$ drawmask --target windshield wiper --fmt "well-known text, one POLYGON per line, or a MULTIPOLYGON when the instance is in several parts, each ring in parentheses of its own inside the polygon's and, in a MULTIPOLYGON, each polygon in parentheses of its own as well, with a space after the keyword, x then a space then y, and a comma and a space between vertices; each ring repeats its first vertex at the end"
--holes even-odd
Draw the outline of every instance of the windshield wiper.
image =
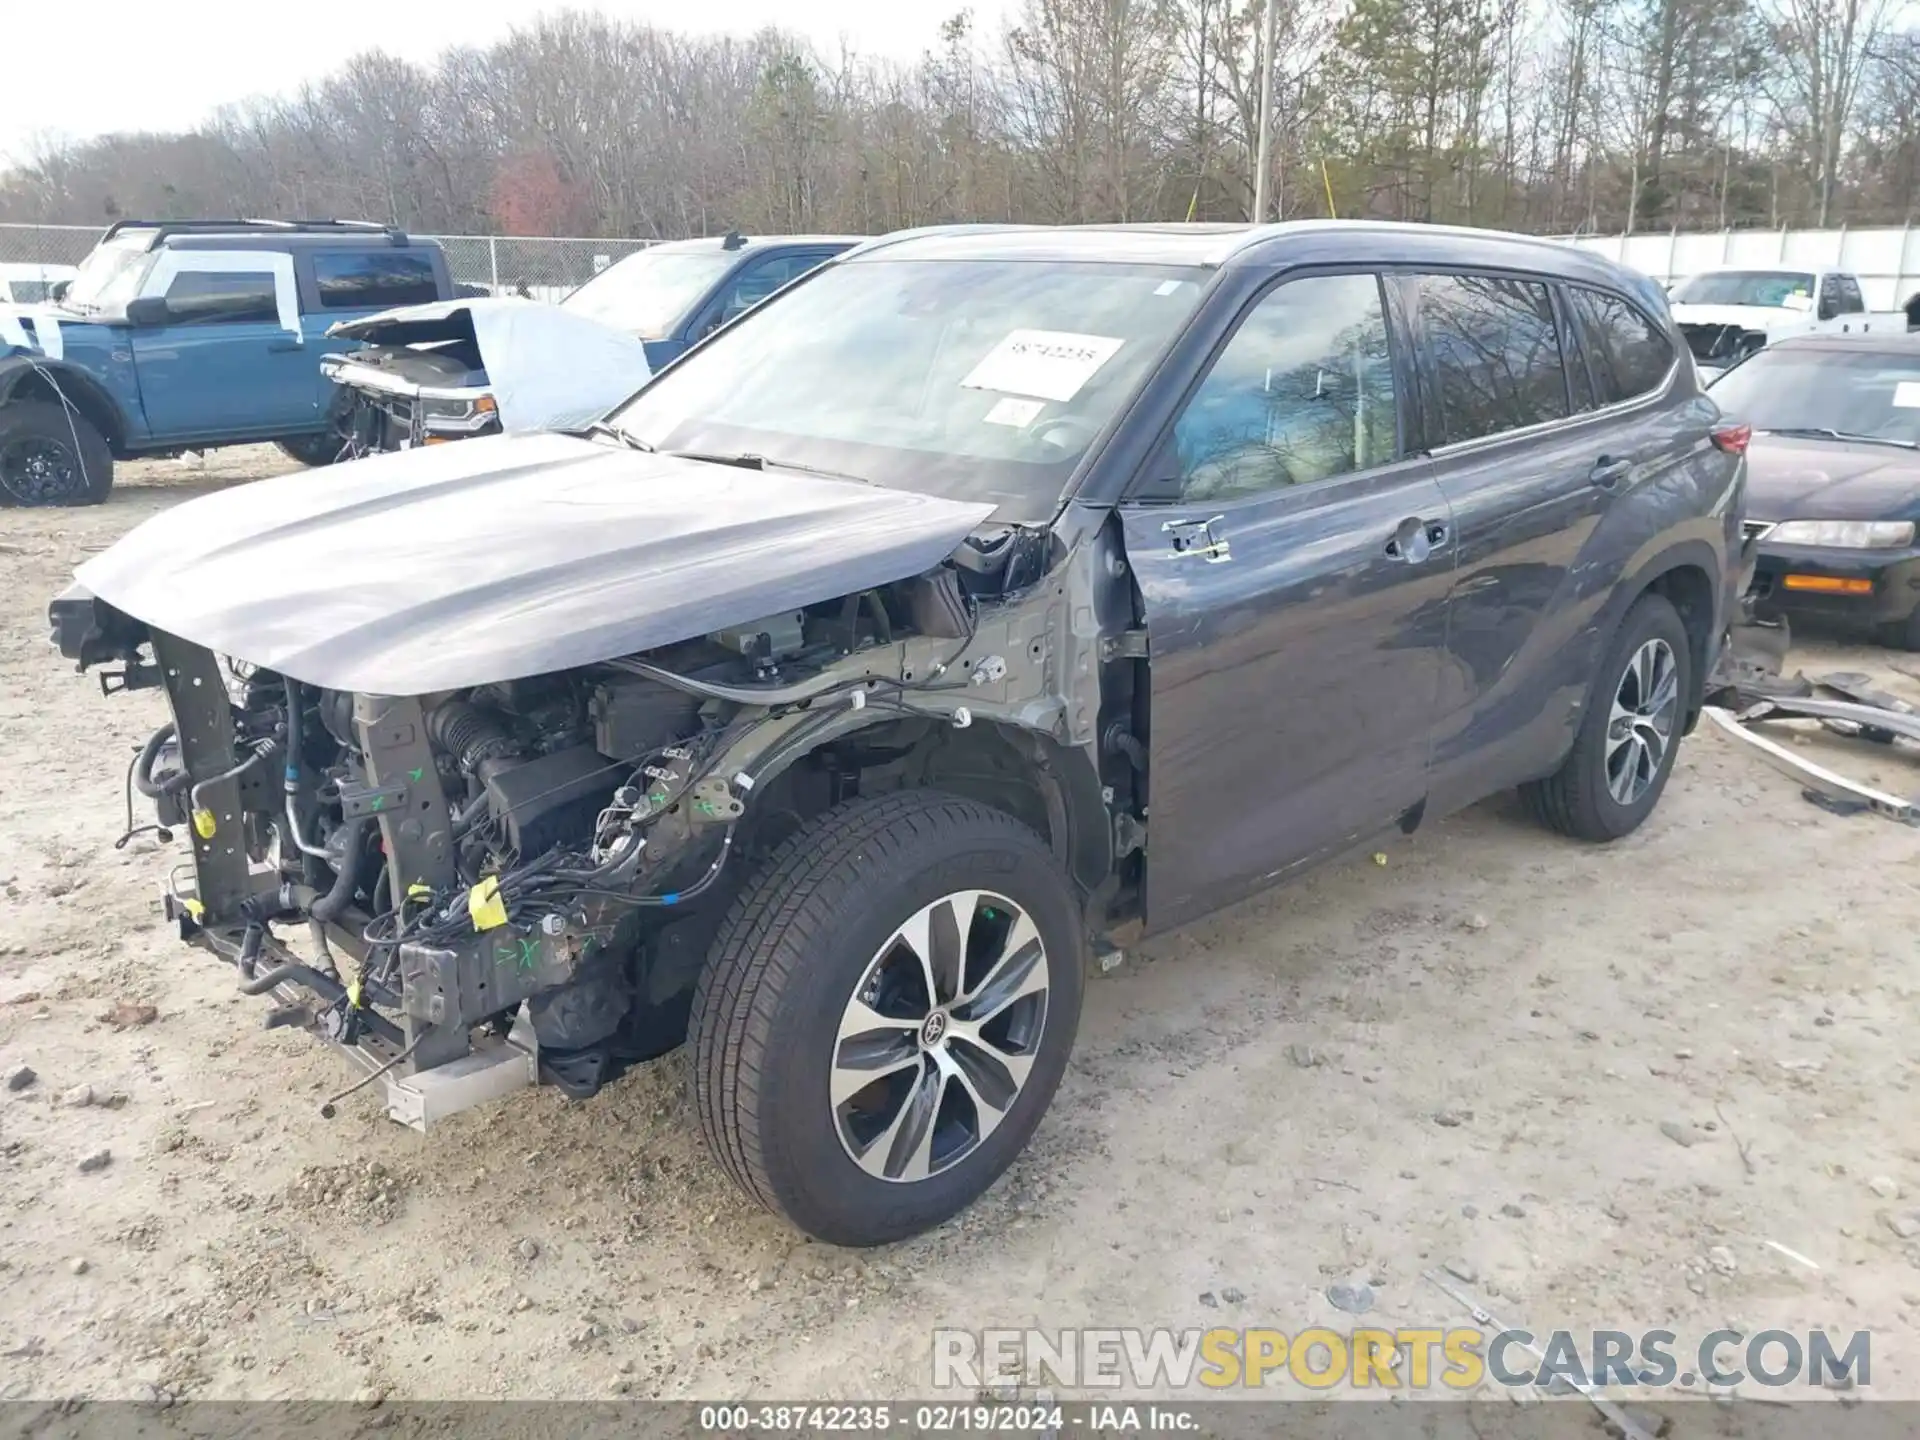
POLYGON ((604 420, 599 420, 588 424, 582 434, 611 438, 627 448, 646 453, 654 453, 655 447, 624 430, 604 420))
POLYGON ((1841 441, 1887 445, 1910 450, 1920 450, 1920 444, 1892 437, 1844 432, 1828 427, 1767 428, 1764 433, 1793 437, 1820 438, 1841 441))
POLYGON ((865 484, 870 483, 858 476, 787 461, 777 461, 755 452, 714 453, 690 451, 670 451, 665 452, 676 457, 708 463, 762 471, 777 469, 813 475, 819 477, 865 484))

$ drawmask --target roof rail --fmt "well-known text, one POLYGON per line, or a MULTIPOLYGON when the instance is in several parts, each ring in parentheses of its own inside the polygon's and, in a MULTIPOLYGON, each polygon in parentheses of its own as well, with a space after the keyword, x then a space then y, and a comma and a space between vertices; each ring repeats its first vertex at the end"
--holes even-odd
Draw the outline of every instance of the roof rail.
POLYGON ((931 236, 977 233, 1002 233, 1015 232, 1045 227, 1022 224, 989 222, 965 222, 911 228, 890 232, 861 241, 836 259, 849 259, 900 243, 931 236))
POLYGON ((331 233, 347 232, 352 233, 383 234, 399 244, 406 240, 405 232, 396 227, 377 222, 326 218, 310 218, 287 220, 252 218, 157 219, 126 218, 114 221, 101 237, 103 242, 128 229, 154 229, 156 241, 174 234, 203 234, 236 232, 331 233))

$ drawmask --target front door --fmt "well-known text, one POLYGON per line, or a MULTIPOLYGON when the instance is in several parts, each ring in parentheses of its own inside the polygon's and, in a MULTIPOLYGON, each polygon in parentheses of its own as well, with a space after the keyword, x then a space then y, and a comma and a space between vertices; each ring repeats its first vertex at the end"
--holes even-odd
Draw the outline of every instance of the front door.
POLYGON ((279 252, 165 251, 147 281, 147 292, 167 300, 167 323, 133 330, 132 345, 144 411, 154 440, 186 443, 262 438, 319 429, 318 353, 302 333, 290 256, 279 252))
POLYGON ((1146 922, 1156 931, 1215 909, 1395 823, 1422 801, 1452 566, 1452 516, 1425 460, 1402 453, 1407 367, 1374 274, 1323 274, 1286 281, 1256 300, 1218 354, 1121 512, 1150 647, 1146 922))

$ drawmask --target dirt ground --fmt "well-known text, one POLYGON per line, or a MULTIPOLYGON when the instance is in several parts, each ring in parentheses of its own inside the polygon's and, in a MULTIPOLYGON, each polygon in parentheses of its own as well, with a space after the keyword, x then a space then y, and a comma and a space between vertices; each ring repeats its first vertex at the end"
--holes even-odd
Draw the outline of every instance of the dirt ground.
MULTIPOLYGON (((418 1136, 389 1122, 366 1091, 323 1121, 318 1101, 353 1076, 304 1034, 261 1029, 264 1002, 236 997, 231 974, 168 935, 153 900, 175 856, 143 838, 116 852, 130 749, 164 714, 154 693, 105 698, 47 648, 44 603, 84 558, 165 505, 281 467, 275 452, 131 465, 103 509, 0 514, 0 1071, 30 1065, 38 1079, 0 1104, 0 1397, 866 1397, 929 1395, 934 1326, 1446 1325, 1466 1317, 1419 1272, 1454 1260, 1501 1319, 1534 1328, 1873 1330, 1873 1393, 1919 1399, 1920 1241, 1896 1237, 1920 1197, 1919 997, 1920 835, 1880 818, 1830 816, 1736 743, 1704 729, 1687 743, 1662 808, 1640 834, 1604 850, 1545 836, 1500 799, 1438 825, 1371 864, 1363 857, 1147 947, 1092 984, 1074 1063, 1036 1143, 986 1199, 935 1235, 862 1254, 812 1244, 736 1196, 701 1150, 675 1055, 576 1105, 540 1088, 418 1136), (1364 1322, 1332 1308, 1325 1288, 1358 1277, 1378 1292, 1364 1322), (156 1006, 158 1018, 117 1028, 105 1017, 119 1004, 156 1006)), ((1823 736, 1807 741, 1888 789, 1920 790, 1914 759, 1823 736)), ((1857 669, 1920 701, 1889 653, 1827 644, 1795 653, 1806 670, 1857 669)))

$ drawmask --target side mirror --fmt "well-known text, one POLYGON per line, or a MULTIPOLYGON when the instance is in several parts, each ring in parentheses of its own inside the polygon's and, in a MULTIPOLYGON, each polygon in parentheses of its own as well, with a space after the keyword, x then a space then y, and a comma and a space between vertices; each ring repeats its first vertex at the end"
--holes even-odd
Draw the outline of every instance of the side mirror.
POLYGON ((158 296, 148 296, 131 299, 126 306, 126 319, 129 324, 136 327, 148 328, 166 325, 170 319, 170 311, 166 298, 158 296))
POLYGON ((71 282, 65 279, 54 282, 49 289, 49 299, 56 303, 64 301, 69 290, 71 282))

